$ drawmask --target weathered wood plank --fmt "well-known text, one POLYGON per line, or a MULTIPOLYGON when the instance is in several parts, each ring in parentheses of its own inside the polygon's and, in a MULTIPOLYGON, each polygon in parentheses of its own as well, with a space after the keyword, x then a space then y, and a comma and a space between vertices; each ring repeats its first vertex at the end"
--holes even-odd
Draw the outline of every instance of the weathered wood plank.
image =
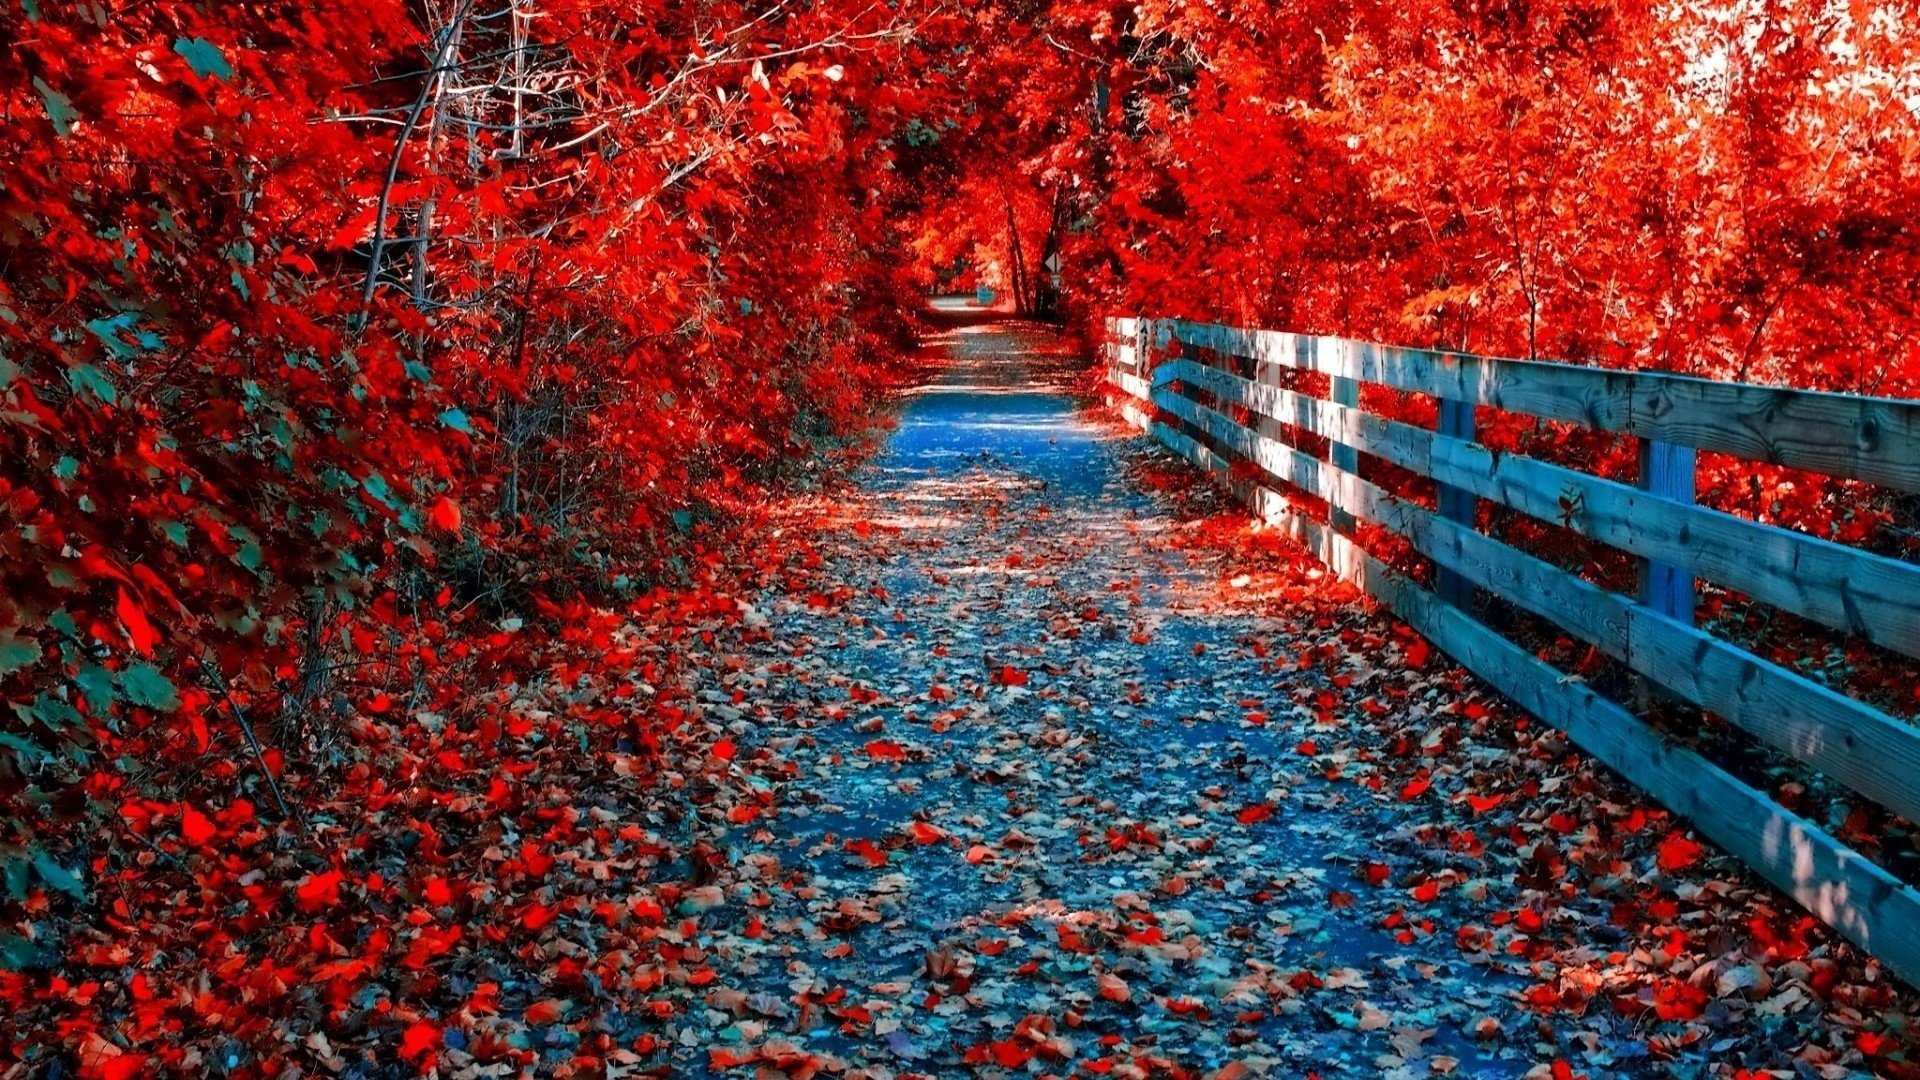
MULTIPOLYGON (((1453 485, 1443 483, 1437 486, 1437 507, 1441 516, 1471 529, 1476 525, 1478 501, 1471 492, 1453 485)), ((1446 436, 1469 441, 1475 438, 1474 405, 1469 402, 1443 398, 1439 403, 1438 432, 1446 436)), ((1474 601, 1473 588, 1450 569, 1442 566, 1436 576, 1435 590, 1440 597, 1457 607, 1470 608, 1474 601)))
MULTIPOLYGON (((1334 468, 1357 476, 1359 470, 1358 450, 1350 444, 1337 440, 1331 440, 1329 450, 1329 461, 1334 468)), ((1335 377, 1330 380, 1330 398, 1336 404, 1351 408, 1359 408, 1359 382, 1349 378, 1335 377)), ((1345 508, 1335 505, 1330 512, 1330 521, 1337 532, 1352 533, 1355 521, 1345 508)))
POLYGON ((1709 711, 1910 819, 1920 819, 1920 729, 1811 681, 1669 615, 1615 593, 1370 486, 1364 515, 1404 536, 1423 553, 1515 605, 1554 622, 1679 697, 1709 711))
POLYGON ((1920 492, 1920 401, 1723 382, 1658 372, 1630 372, 1567 364, 1483 357, 1176 321, 1172 332, 1181 341, 1239 356, 1582 425, 1836 476, 1849 477, 1910 492, 1920 492))
POLYGON ((1340 441, 1401 466, 1616 547, 1717 582, 1765 602, 1908 655, 1920 656, 1920 566, 1704 508, 1654 496, 1623 484, 1521 455, 1497 454, 1480 445, 1251 381, 1204 365, 1177 361, 1155 370, 1154 383, 1190 382, 1260 413, 1340 441))
POLYGON ((1770 663, 1675 618, 1603 588, 1391 494, 1358 476, 1329 468, 1298 449, 1234 424, 1230 417, 1161 388, 1156 403, 1278 479, 1306 490, 1349 514, 1389 528, 1462 579, 1556 623, 1679 696, 1714 713, 1907 817, 1920 819, 1920 730, 1770 663))
POLYGON ((1130 396, 1145 401, 1151 398, 1151 387, 1147 381, 1141 377, 1119 369, 1110 369, 1108 373, 1108 382, 1130 396))
MULTIPOLYGON (((1657 440, 1639 439, 1639 489, 1653 496, 1684 504, 1695 502, 1695 455, 1693 449, 1657 440)), ((1654 559, 1644 559, 1641 568, 1642 602, 1657 611, 1689 624, 1693 621, 1695 606, 1694 581, 1680 567, 1654 559)))

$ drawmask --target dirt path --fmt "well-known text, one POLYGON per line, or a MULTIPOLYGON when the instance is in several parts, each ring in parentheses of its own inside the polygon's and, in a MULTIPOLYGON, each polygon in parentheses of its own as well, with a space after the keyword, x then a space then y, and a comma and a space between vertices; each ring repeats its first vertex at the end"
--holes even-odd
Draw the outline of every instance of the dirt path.
MULTIPOLYGON (((1702 1008, 1669 1024, 1651 1000, 1644 1015, 1604 1000, 1608 970, 1647 971, 1626 957, 1663 939, 1616 927, 1619 896, 1586 888, 1601 870, 1542 854, 1560 849, 1550 793, 1578 787, 1615 810, 1633 801, 1572 762, 1552 736, 1488 734, 1492 707, 1459 693, 1462 680, 1307 566, 1239 574, 1122 470, 1137 447, 1079 413, 1064 388, 1079 366, 1059 342, 1032 328, 948 311, 937 376, 910 398, 889 448, 831 527, 847 539, 820 577, 841 586, 766 599, 764 635, 703 691, 753 755, 740 760, 768 807, 715 840, 739 877, 727 891, 742 913, 699 943, 725 988, 691 1016, 676 1059, 690 1073, 819 1059, 830 1068, 875 1076, 1011 1072, 1156 1076, 1173 1064, 1196 1075, 1518 1075, 1560 1059, 1593 1074, 1703 1072, 1714 1062, 1785 1063, 1804 1040, 1792 1001, 1763 1018, 1748 985, 1729 992, 1709 970, 1702 1008), (1495 770, 1542 799, 1538 817, 1467 800, 1477 773, 1495 770), (1539 1011, 1521 1001, 1530 987, 1564 985, 1567 971, 1591 971, 1593 1006, 1539 1011)), ((1734 904, 1747 894, 1704 878, 1676 885, 1613 867, 1635 897, 1656 886, 1734 904)), ((1619 864, 1650 868, 1659 824, 1612 847, 1619 864)))

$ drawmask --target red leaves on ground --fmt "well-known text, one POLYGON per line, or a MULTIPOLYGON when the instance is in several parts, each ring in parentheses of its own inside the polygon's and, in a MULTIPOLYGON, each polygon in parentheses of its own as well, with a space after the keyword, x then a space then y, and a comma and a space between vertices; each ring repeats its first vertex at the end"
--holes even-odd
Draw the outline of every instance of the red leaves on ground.
POLYGON ((1022 670, 1009 665, 1004 665, 993 675, 993 681, 998 684, 1013 687, 1027 686, 1030 677, 1028 672, 1022 670))
POLYGON ((1237 813, 1236 818, 1241 824, 1250 825, 1265 821, 1274 816, 1276 808, 1272 803, 1263 803, 1249 805, 1237 813))
POLYGON ((441 1028, 431 1022, 421 1021, 409 1026, 404 1033, 400 1046, 400 1053, 403 1058, 417 1065, 422 1065, 438 1051, 442 1042, 441 1028))
POLYGON ((1660 869, 1670 872, 1683 870, 1695 864, 1703 855, 1704 847, 1678 831, 1673 831, 1660 841, 1657 851, 1657 861, 1660 869))
POLYGON ((938 843, 948 838, 950 834, 946 830, 927 822, 916 820, 909 825, 908 830, 909 834, 916 844, 929 845, 938 843))
POLYGON ((889 853, 878 847, 871 839, 860 838, 846 843, 845 847, 847 851, 860 857, 872 868, 886 867, 889 861, 889 853))
POLYGON ((1505 794, 1482 795, 1476 794, 1468 794, 1465 799, 1475 814, 1484 814, 1500 806, 1505 800, 1505 794))
POLYGON ((188 807, 182 812, 181 835, 191 843, 198 845, 208 843, 218 835, 218 831, 213 822, 197 809, 192 807, 188 807))
POLYGON ((1409 666, 1415 668, 1422 668, 1426 666, 1431 653, 1431 646, 1427 639, 1416 637, 1406 643, 1403 648, 1403 661, 1409 666))
POLYGON ((342 872, 336 869, 330 869, 324 872, 311 875, 296 887, 295 894, 298 907, 303 912, 317 912, 340 903, 342 886, 346 879, 342 872))
POLYGON ((887 740, 873 740, 865 744, 864 750, 872 758, 877 761, 886 761, 901 762, 906 760, 906 751, 899 743, 887 740))

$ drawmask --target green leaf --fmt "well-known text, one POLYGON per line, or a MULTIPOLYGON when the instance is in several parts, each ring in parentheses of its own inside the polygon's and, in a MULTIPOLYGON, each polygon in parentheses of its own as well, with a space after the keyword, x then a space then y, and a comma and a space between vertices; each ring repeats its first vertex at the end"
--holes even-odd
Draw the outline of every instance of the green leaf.
POLYGON ((32 703, 14 702, 11 707, 16 715, 29 723, 37 723, 55 732, 81 724, 81 717, 77 710, 63 698, 47 693, 42 693, 35 698, 32 703))
POLYGON ((75 392, 85 391, 104 403, 111 405, 117 404, 117 392, 110 381, 95 366, 83 364, 70 368, 68 372, 69 382, 75 392))
POLYGON ((4 675, 27 667, 36 662, 42 654, 41 646, 35 641, 15 637, 12 631, 0 632, 0 675, 4 675))
POLYGON ((439 419, 442 424, 457 431, 471 434, 472 430, 467 415, 461 410, 457 408, 450 408, 439 414, 439 419))
POLYGON ((220 49, 204 38, 178 38, 174 44, 173 50, 186 61, 195 74, 204 78, 213 77, 229 81, 235 74, 220 49))
POLYGON ((84 901, 86 897, 85 886, 79 878, 62 866, 47 853, 42 851, 34 854, 32 864, 35 871, 46 884, 75 898, 84 901))
POLYGON ((26 899, 30 883, 30 866, 24 854, 15 854, 9 853, 0 867, 0 880, 4 880, 8 897, 17 902, 26 899))
POLYGON ((9 932, 0 932, 0 970, 16 972, 44 966, 49 962, 47 954, 28 938, 9 932))
POLYGON ((127 698, 136 704, 149 708, 170 711, 179 707, 179 698, 175 686, 156 669, 147 664, 133 664, 120 674, 120 685, 127 698))
POLYGON ((134 312, 123 311, 111 316, 90 320, 86 324, 87 330, 100 340, 113 356, 122 359, 131 359, 137 356, 137 352, 126 344, 119 336, 122 331, 134 331, 140 316, 134 312))
POLYGON ((75 678, 75 682, 91 710, 97 714, 105 714, 117 698, 112 673, 103 667, 93 664, 84 664, 75 678))
POLYGON ((52 757, 47 750, 12 732, 0 732, 0 746, 12 750, 21 772, 29 772, 38 768, 52 757))
POLYGON ((64 138, 71 135, 73 121, 79 119, 79 113, 73 108, 71 99, 65 95, 54 90, 39 77, 34 77, 31 84, 42 95, 48 116, 58 135, 64 138))

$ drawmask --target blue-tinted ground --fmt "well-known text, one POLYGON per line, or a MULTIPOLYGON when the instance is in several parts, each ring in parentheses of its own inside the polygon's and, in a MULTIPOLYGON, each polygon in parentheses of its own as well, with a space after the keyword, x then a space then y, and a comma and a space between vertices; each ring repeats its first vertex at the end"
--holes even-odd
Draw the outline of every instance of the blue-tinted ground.
POLYGON ((857 1075, 1164 1075, 1171 1064, 1197 1075, 1519 1075, 1562 1057, 1592 1074, 1695 1072, 1771 1040, 1761 1022, 1743 1017, 1740 1044, 1657 1059, 1636 1027, 1607 1007, 1545 1023, 1516 999, 1542 975, 1498 950, 1463 951, 1454 931, 1527 903, 1507 861, 1443 871, 1431 855, 1441 798, 1363 779, 1385 755, 1365 704, 1389 700, 1405 758, 1458 726, 1459 695, 1431 681, 1390 696, 1382 684, 1397 655, 1385 622, 1351 605, 1296 605, 1176 537, 1181 527, 1164 503, 1122 474, 1138 443, 1080 413, 1064 388, 1077 362, 1044 331, 961 309, 942 312, 929 381, 906 400, 897 431, 854 495, 818 507, 838 545, 824 578, 844 588, 767 596, 754 616, 766 631, 739 661, 710 672, 703 703, 756 757, 744 770, 772 797, 762 817, 731 826, 719 842, 735 875, 723 902, 740 910, 695 944, 723 979, 678 1030, 677 1069, 690 1074, 824 1064, 857 1075))

